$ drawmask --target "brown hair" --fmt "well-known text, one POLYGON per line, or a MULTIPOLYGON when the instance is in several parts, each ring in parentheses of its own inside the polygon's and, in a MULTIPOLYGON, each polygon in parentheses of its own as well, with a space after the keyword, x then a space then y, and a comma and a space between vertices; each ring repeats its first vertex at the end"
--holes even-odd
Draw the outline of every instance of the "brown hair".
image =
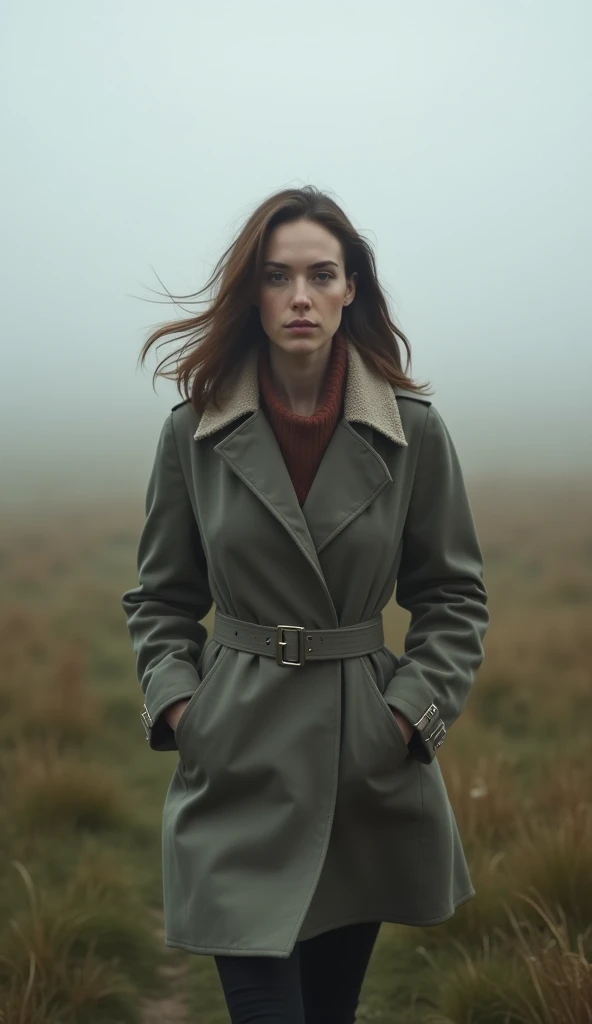
POLYGON ((331 232, 341 242, 347 278, 357 271, 356 295, 352 303, 343 309, 340 329, 357 348, 366 362, 393 385, 421 393, 429 386, 414 383, 406 372, 411 366, 410 342, 391 319, 385 295, 378 281, 374 253, 369 243, 361 236, 335 201, 312 185, 285 189, 269 196, 252 213, 233 242, 222 255, 206 285, 198 291, 187 296, 168 296, 176 305, 179 299, 209 303, 205 311, 184 319, 167 322, 152 332, 144 343, 138 362, 143 364, 151 346, 161 338, 172 335, 189 338, 182 346, 159 363, 153 375, 175 380, 180 394, 191 402, 200 416, 209 398, 216 404, 220 386, 252 344, 259 344, 264 337, 258 309, 254 304, 261 275, 268 236, 278 224, 300 219, 315 221, 331 232), (402 368, 400 341, 406 350, 406 365, 402 368), (199 299, 213 288, 213 300, 199 299), (165 369, 169 361, 174 362, 174 370, 165 369))

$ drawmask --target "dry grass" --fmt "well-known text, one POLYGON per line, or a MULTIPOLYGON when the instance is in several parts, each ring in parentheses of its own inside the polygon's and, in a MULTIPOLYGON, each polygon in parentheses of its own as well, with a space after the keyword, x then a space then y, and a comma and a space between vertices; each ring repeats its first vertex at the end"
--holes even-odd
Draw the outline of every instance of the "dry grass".
POLYGON ((131 1024, 138 1023, 134 987, 112 958, 112 963, 96 954, 93 934, 97 935, 91 911, 63 907, 56 913, 51 913, 40 900, 30 877, 23 865, 14 863, 26 886, 29 902, 28 914, 21 920, 9 920, 11 936, 5 938, 0 956, 0 1023, 8 1024, 74 1024, 85 1019, 90 1024, 111 1019, 131 1024))
POLYGON ((573 936, 567 915, 560 907, 554 912, 543 899, 524 896, 522 900, 529 910, 528 917, 522 918, 505 904, 506 928, 502 941, 493 946, 485 938, 478 953, 464 943, 458 941, 459 962, 451 971, 449 962, 445 967, 423 949, 419 950, 429 962, 438 986, 437 1010, 424 1013, 425 1024, 564 1024, 590 1024, 592 1020, 592 965, 590 961, 592 925, 573 936))
POLYGON ((126 822, 130 813, 124 786, 112 772, 102 766, 95 766, 62 757, 49 761, 28 759, 26 763, 21 761, 21 769, 16 775, 17 785, 13 788, 12 815, 17 817, 24 831, 39 833, 62 828, 100 830, 121 828, 126 822))
POLYGON ((87 684, 85 651, 80 644, 53 629, 51 618, 41 612, 22 605, 8 605, 0 604, 0 648, 3 653, 0 681, 0 697, 4 712, 0 719, 0 736, 4 748, 25 739, 32 743, 48 739, 59 749, 83 746, 101 724, 99 697, 87 684))

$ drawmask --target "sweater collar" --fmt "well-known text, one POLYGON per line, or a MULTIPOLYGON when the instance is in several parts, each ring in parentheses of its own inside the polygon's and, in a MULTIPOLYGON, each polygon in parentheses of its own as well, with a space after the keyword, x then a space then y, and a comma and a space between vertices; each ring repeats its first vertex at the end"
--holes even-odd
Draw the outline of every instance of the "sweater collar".
MULTIPOLYGON (((381 433, 394 443, 406 447, 407 443, 393 386, 384 378, 365 363, 356 346, 348 338, 347 343, 347 374, 345 384, 343 416, 350 423, 363 423, 381 433)), ((259 350, 258 345, 253 345, 240 362, 237 369, 221 387, 218 400, 220 408, 216 409, 211 399, 207 403, 194 436, 197 441, 209 436, 248 413, 258 413, 261 407, 258 370, 259 350)))

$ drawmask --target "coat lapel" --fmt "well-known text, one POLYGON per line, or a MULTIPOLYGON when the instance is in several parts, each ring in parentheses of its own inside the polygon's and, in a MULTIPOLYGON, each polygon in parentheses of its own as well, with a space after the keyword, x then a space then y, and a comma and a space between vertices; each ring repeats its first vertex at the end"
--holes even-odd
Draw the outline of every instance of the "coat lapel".
POLYGON ((392 480, 388 467, 367 438, 369 432, 363 426, 359 432, 352 425, 358 423, 379 431, 400 447, 407 445, 393 388, 385 379, 375 373, 365 364, 353 343, 348 340, 348 365, 343 417, 332 435, 304 505, 300 506, 288 471, 271 425, 260 406, 257 365, 258 353, 256 348, 251 349, 220 395, 218 410, 209 402, 193 437, 199 442, 237 420, 238 424, 215 445, 215 450, 282 524, 301 549, 326 587, 318 555, 322 549, 366 508, 392 480))

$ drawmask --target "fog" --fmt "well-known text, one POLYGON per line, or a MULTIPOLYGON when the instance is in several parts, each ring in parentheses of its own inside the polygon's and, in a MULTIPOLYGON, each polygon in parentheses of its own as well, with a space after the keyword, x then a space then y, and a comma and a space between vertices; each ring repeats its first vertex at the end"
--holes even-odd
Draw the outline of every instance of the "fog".
POLYGON ((51 504, 72 497, 132 496, 143 492, 163 418, 180 397, 171 381, 152 382, 156 353, 143 371, 137 368, 138 353, 150 329, 176 314, 172 306, 151 304, 163 287, 178 295, 203 286, 218 257, 256 204, 278 188, 309 183, 328 189, 375 247, 380 277, 399 325, 411 340, 414 377, 432 382, 434 403, 447 421, 467 475, 561 476, 591 471, 591 360, 592 140, 591 6, 588 1, 499 0, 494 4, 463 0, 276 2, 108 0, 95 5, 74 0, 4 0, 0 16, 2 284, 1 474, 4 500, 51 504))

